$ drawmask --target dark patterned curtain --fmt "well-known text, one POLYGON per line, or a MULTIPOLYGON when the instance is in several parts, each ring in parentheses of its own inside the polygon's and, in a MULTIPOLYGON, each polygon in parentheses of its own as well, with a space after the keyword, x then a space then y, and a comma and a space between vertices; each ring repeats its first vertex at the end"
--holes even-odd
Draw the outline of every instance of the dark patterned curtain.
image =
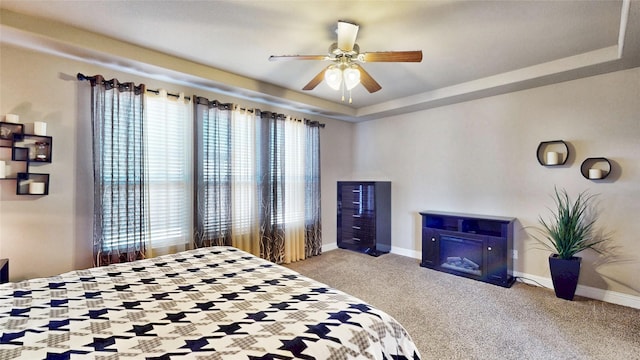
POLYGON ((231 199, 231 113, 232 105, 217 102, 194 96, 195 132, 195 155, 194 159, 196 184, 195 206, 196 210, 195 216, 196 220, 194 242, 196 247, 219 245, 231 245, 231 226, 232 222, 231 199))
POLYGON ((145 84, 120 83, 115 79, 105 81, 101 74, 89 78, 92 88, 92 119, 94 179, 94 249, 95 265, 99 266, 114 263, 131 261, 144 258, 148 231, 147 204, 144 144, 143 117, 143 97, 145 90, 145 84))
POLYGON ((258 143, 260 147, 258 166, 258 198, 260 202, 259 211, 260 237, 260 257, 276 263, 283 263, 285 259, 284 199, 284 165, 285 161, 284 130, 286 120, 284 115, 267 112, 262 112, 259 117, 258 136, 258 143))
POLYGON ((321 253, 320 185, 319 130, 321 125, 315 122, 303 122, 275 113, 235 109, 229 104, 222 104, 202 98, 196 98, 195 106, 196 122, 196 157, 195 164, 197 181, 195 246, 230 245, 255 254, 275 263, 282 263, 296 261, 321 253))
POLYGON ((323 125, 313 121, 306 121, 305 173, 305 247, 306 257, 316 256, 322 254, 321 199, 320 144, 320 129, 323 125))

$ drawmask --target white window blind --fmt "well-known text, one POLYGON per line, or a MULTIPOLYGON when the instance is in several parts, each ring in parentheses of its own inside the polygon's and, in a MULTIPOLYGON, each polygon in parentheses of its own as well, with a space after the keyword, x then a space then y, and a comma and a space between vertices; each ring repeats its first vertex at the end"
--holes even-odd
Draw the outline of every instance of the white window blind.
POLYGON ((252 229, 252 225, 258 222, 257 175, 257 167, 256 126, 256 120, 253 112, 237 109, 232 112, 231 123, 231 144, 232 148, 231 155, 232 164, 231 168, 232 194, 232 222, 233 234, 237 235, 242 234, 249 234, 252 229))
POLYGON ((286 157, 283 174, 285 185, 286 183, 284 198, 284 223, 290 225, 304 223, 305 215, 305 144, 306 140, 305 125, 301 122, 289 119, 286 120, 284 130, 284 152, 286 157))
POLYGON ((167 96, 166 91, 160 90, 158 95, 150 94, 145 95, 146 153, 148 174, 147 187, 149 202, 149 242, 150 248, 155 249, 180 246, 184 246, 190 243, 192 231, 192 147, 192 126, 191 103, 182 97, 167 96))

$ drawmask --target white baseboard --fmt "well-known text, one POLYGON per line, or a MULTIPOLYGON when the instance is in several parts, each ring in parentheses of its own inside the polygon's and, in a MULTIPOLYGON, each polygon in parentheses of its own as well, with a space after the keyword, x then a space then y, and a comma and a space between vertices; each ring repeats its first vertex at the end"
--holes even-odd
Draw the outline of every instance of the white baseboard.
POLYGON ((422 259, 422 255, 421 251, 419 251, 411 250, 403 248, 395 247, 392 246, 391 253, 393 253, 399 255, 417 259, 420 260, 422 259))
MULTIPOLYGON (((640 297, 613 291, 591 287, 579 284, 576 290, 576 295, 624 306, 640 309, 640 297)), ((547 278, 529 274, 518 272, 514 272, 514 276, 532 280, 547 288, 553 289, 553 284, 550 278, 547 278)))
MULTIPOLYGON (((596 288, 583 285, 578 285, 576 292, 576 295, 611 303, 638 309, 640 309, 640 296, 635 296, 613 291, 596 288)), ((525 273, 518 272, 514 272, 514 276, 532 280, 549 289, 553 289, 553 285, 550 278, 542 277, 525 273)), ((422 256, 420 251, 406 249, 392 246, 391 253, 420 260, 422 256)), ((323 252, 337 249, 337 244, 323 244, 322 249, 323 252)))
POLYGON ((323 244, 322 247, 322 252, 325 252, 333 250, 338 249, 338 247, 336 243, 331 243, 333 244, 323 244))

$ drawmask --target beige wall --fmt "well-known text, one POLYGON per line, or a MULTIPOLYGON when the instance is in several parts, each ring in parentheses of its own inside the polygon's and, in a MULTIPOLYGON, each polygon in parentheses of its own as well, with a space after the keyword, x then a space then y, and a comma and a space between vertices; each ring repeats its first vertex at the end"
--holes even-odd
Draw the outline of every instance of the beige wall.
MULTIPOLYGON (((536 219, 552 204, 550 195, 555 185, 566 188, 573 194, 586 189, 600 194, 601 226, 612 233, 621 261, 603 263, 591 253, 585 253, 581 284, 634 296, 640 295, 640 234, 640 170, 640 69, 634 69, 358 124, 315 118, 327 124, 321 137, 323 243, 327 248, 336 247, 336 181, 354 179, 391 180, 393 209, 392 240, 394 252, 419 258, 421 249, 419 211, 429 209, 510 216, 518 218, 515 246, 520 255, 514 264, 517 272, 547 278, 546 253, 537 249, 522 227, 536 225, 536 219), (536 163, 535 150, 540 141, 563 139, 571 144, 574 155, 567 167, 547 168, 536 163), (611 181, 593 182, 582 178, 578 168, 584 157, 605 156, 613 161, 615 173, 611 181)), ((18 113, 23 122, 47 121, 49 134, 54 137, 53 163, 37 169, 51 174, 51 195, 39 198, 15 197, 13 180, 0 180, 0 256, 11 258, 11 280, 50 275, 91 265, 91 247, 92 179, 89 116, 85 89, 89 84, 75 80, 75 73, 97 74, 145 83, 151 88, 165 88, 266 109, 264 105, 157 81, 84 63, 2 45, 0 59, 0 114, 18 113)))
POLYGON ((93 178, 91 160, 91 137, 88 83, 77 81, 75 77, 78 71, 87 75, 102 74, 107 78, 116 77, 123 81, 143 82, 151 89, 164 88, 171 92, 183 92, 187 95, 195 94, 227 102, 234 102, 247 107, 256 107, 320 121, 327 125, 321 132, 322 216, 324 220, 323 239, 325 243, 336 243, 336 180, 349 174, 352 166, 351 147, 353 124, 320 117, 306 116, 292 111, 232 98, 228 96, 161 82, 76 61, 3 45, 0 49, 0 116, 9 113, 19 114, 21 122, 46 121, 48 135, 53 137, 53 163, 30 169, 34 172, 51 173, 50 195, 41 197, 15 196, 15 180, 0 180, 0 257, 10 259, 10 278, 15 281, 26 278, 48 276, 78 268, 85 268, 92 265, 92 214, 93 178))
POLYGON ((537 225, 537 216, 547 214, 547 207, 554 205, 551 196, 555 186, 567 189, 572 196, 584 190, 599 194, 600 228, 611 232, 619 258, 605 261, 596 258, 592 252, 585 252, 580 281, 581 285, 638 296, 640 291, 640 129, 640 68, 629 70, 452 105, 358 124, 355 129, 353 178, 392 180, 392 243, 398 252, 418 257, 421 249, 419 210, 437 210, 517 217, 515 246, 519 256, 514 262, 516 271, 548 278, 547 252, 535 249, 536 244, 522 228, 537 225), (539 142, 562 139, 570 143, 574 154, 565 167, 543 167, 536 161, 536 150, 539 142), (611 178, 600 182, 586 180, 580 173, 580 165, 586 157, 607 157, 615 166, 611 178))

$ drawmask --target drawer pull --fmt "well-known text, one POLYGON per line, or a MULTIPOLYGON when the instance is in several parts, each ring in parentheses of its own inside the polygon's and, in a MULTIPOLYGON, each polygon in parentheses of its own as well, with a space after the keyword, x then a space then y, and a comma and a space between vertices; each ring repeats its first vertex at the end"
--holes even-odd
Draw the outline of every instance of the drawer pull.
POLYGON ((358 205, 361 203, 359 202, 354 201, 355 202, 351 202, 353 203, 351 204, 358 205))
POLYGON ((358 242, 362 241, 361 240, 360 238, 353 237, 352 240, 358 242))
POLYGON ((354 193, 360 193, 360 190, 355 189, 351 191, 354 193))
POLYGON ((362 228, 359 226, 352 226, 352 229, 359 230, 362 228))
POLYGON ((362 216, 358 214, 353 214, 352 217, 356 218, 360 218, 362 216))

